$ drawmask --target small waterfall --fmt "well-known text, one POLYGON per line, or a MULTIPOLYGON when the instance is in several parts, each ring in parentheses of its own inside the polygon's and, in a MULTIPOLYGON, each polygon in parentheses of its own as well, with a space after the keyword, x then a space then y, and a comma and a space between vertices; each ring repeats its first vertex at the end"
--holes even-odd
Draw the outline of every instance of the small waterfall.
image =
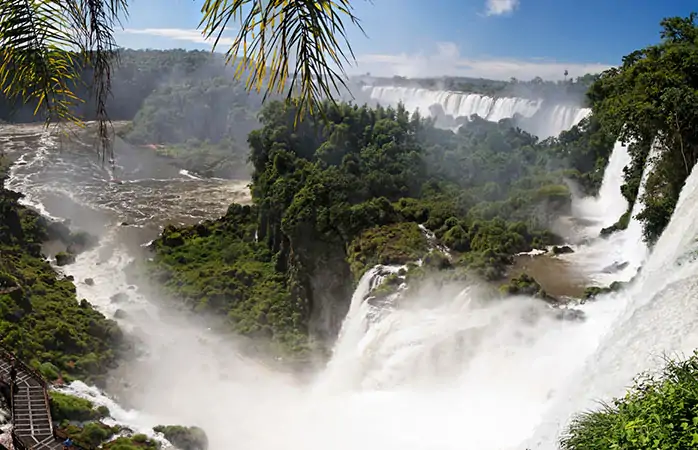
POLYGON ((435 105, 442 108, 444 114, 453 118, 468 118, 475 114, 486 120, 495 122, 507 118, 516 118, 517 124, 526 130, 542 138, 554 136, 578 123, 590 113, 589 109, 572 105, 558 104, 549 104, 541 99, 534 100, 516 97, 503 97, 495 98, 479 94, 390 86, 362 86, 362 93, 370 100, 388 106, 395 106, 399 103, 403 103, 408 111, 419 111, 423 114, 430 114, 430 108, 435 105))
POLYGON ((619 233, 622 240, 621 246, 623 255, 628 263, 628 267, 623 271, 625 275, 623 281, 630 280, 627 276, 635 276, 649 254, 649 249, 643 239, 643 231, 642 223, 637 219, 637 215, 641 213, 644 209, 644 203, 643 198, 646 188, 647 180, 654 167, 654 159, 661 153, 661 145, 655 140, 650 150, 642 175, 635 202, 632 209, 631 214, 627 228, 619 233))
MULTIPOLYGON (((623 169, 631 161, 626 148, 620 142, 614 147, 598 197, 578 199, 572 204, 576 216, 591 222, 585 232, 592 240, 587 244, 576 247, 576 253, 561 256, 586 271, 590 279, 602 286, 607 286, 616 281, 627 282, 635 276, 647 257, 648 249, 643 240, 642 224, 635 218, 644 208, 641 198, 644 193, 647 179, 652 170, 652 163, 646 164, 642 175, 636 202, 634 203, 627 228, 605 237, 597 237, 601 228, 614 224, 627 210, 627 202, 619 190, 624 182, 623 169)), ((653 146, 648 160, 657 155, 658 147, 653 146)))
POLYGON ((623 170, 632 160, 624 143, 617 142, 614 147, 605 170, 598 196, 573 199, 572 207, 574 216, 591 223, 588 231, 590 236, 596 236, 604 228, 614 224, 627 209, 629 205, 621 192, 621 187, 624 183, 623 170))

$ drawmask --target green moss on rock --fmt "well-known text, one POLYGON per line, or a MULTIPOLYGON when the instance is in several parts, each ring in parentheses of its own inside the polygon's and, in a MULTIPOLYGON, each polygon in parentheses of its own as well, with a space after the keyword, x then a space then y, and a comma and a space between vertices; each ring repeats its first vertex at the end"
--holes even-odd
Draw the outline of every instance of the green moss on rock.
POLYGON ((359 279, 368 268, 378 264, 390 265, 403 264, 418 260, 428 252, 428 242, 422 231, 415 222, 404 222, 395 224, 380 226, 366 230, 349 245, 348 257, 355 279, 359 279))
POLYGON ((109 416, 109 410, 104 408, 95 408, 95 406, 91 401, 78 397, 56 391, 51 391, 49 396, 52 419, 57 422, 61 422, 65 420, 70 421, 84 422, 101 419, 105 417, 109 416))
POLYGON ((154 428, 154 431, 162 433, 164 437, 176 447, 181 450, 208 450, 208 439, 204 430, 198 427, 172 426, 167 426, 159 425, 154 428))
POLYGON ((523 295, 551 301, 555 300, 552 296, 548 295, 534 278, 524 272, 518 277, 514 278, 508 283, 501 286, 499 290, 508 295, 523 295))
POLYGON ((74 254, 66 252, 60 252, 55 255, 56 263, 59 266, 63 266, 65 265, 74 263, 76 258, 74 254))
POLYGON ((595 286, 587 287, 584 292, 584 299, 592 299, 600 295, 612 292, 618 291, 627 285, 627 283, 619 281, 616 281, 605 287, 595 286))

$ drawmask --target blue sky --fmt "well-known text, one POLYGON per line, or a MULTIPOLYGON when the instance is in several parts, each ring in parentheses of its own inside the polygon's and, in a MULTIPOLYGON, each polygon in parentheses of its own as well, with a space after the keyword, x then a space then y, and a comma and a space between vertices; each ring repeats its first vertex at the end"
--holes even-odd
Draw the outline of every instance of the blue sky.
MULTIPOLYGON (((428 76, 451 75, 478 76, 502 79, 513 77, 527 80, 537 75, 547 79, 561 78, 565 68, 574 76, 599 71, 619 63, 623 55, 659 40, 659 22, 663 17, 679 15, 684 16, 698 8, 695 0, 374 0, 353 0, 355 13, 362 21, 367 37, 357 29, 350 29, 349 36, 358 61, 357 66, 348 68, 348 72, 381 75, 428 76)), ((211 49, 196 29, 199 21, 201 0, 132 0, 129 18, 124 23, 124 30, 117 31, 117 42, 125 48, 166 48, 211 49)))

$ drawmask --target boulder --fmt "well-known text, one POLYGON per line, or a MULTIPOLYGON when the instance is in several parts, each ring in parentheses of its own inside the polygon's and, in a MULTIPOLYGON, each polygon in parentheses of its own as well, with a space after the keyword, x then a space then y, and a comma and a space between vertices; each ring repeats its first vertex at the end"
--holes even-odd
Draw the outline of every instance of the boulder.
POLYGON ((564 246, 554 246, 552 250, 553 254, 557 255, 561 254, 565 254, 574 253, 574 251, 571 247, 567 245, 562 245, 564 246))

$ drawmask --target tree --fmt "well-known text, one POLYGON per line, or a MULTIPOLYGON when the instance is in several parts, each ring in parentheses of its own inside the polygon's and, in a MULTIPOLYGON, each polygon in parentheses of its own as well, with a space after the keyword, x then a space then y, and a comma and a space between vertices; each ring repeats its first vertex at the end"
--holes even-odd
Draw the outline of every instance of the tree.
MULTIPOLYGON (((113 30, 128 13, 128 0, 3 0, 0 5, 0 85, 3 93, 11 99, 25 102, 32 100, 39 101, 35 113, 45 112, 47 124, 59 121, 81 123, 74 111, 77 103, 84 101, 74 94, 81 70, 86 65, 91 68, 93 75, 92 90, 97 105, 102 157, 111 156, 108 128, 109 118, 105 103, 110 94, 112 66, 119 61, 113 30)), ((246 77, 246 89, 261 91, 266 85, 265 94, 286 92, 287 99, 297 102, 298 118, 305 111, 321 113, 322 97, 334 98, 344 83, 344 64, 355 60, 346 36, 344 19, 361 28, 348 0, 205 0, 201 8, 202 16, 199 27, 204 37, 213 40, 213 51, 217 48, 223 33, 232 21, 238 22, 239 32, 226 54, 226 63, 236 64, 235 79, 246 77)))

